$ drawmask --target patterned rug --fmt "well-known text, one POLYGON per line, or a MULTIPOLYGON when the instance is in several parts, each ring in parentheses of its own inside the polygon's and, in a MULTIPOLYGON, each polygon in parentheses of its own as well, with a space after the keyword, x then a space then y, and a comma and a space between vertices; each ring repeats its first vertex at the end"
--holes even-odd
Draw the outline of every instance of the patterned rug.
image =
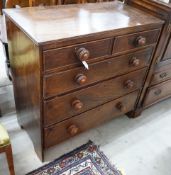
POLYGON ((120 171, 110 164, 109 161, 105 155, 100 151, 98 146, 96 146, 93 142, 89 141, 88 143, 82 146, 67 154, 66 154, 50 163, 34 171, 27 174, 28 175, 122 175, 120 171))

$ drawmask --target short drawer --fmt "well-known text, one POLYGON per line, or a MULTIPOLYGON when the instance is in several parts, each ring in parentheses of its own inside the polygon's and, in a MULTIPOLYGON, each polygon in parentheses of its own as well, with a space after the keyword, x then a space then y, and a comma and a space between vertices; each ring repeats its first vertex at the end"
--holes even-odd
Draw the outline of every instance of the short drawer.
POLYGON ((146 95, 144 103, 144 106, 147 107, 158 102, 167 98, 171 96, 171 80, 168 80, 168 81, 161 83, 158 85, 152 87, 148 89, 146 95))
POLYGON ((112 49, 113 38, 107 38, 107 39, 99 40, 91 42, 75 45, 61 48, 45 51, 43 53, 44 66, 44 70, 47 71, 53 69, 57 69, 60 67, 64 67, 68 65, 80 64, 82 62, 79 60, 88 60, 100 57, 111 55, 112 49))
POLYGON ((134 92, 130 94, 113 101, 110 102, 98 107, 86 112, 57 124, 47 128, 44 128, 44 147, 47 148, 65 140, 74 136, 88 129, 96 126, 106 121, 115 117, 126 113, 134 109, 138 93, 139 92, 134 92))
POLYGON ((155 85, 162 82, 167 80, 170 79, 171 79, 171 64, 169 68, 168 66, 169 65, 165 66, 162 66, 158 71, 154 73, 151 83, 151 85, 155 85), (166 66, 166 70, 165 68, 166 66))
POLYGON ((73 69, 63 72, 55 73, 56 74, 46 75, 44 78, 44 97, 46 98, 65 93, 74 90, 81 88, 85 86, 90 85, 109 78, 123 74, 148 66, 151 56, 153 49, 154 48, 149 48, 135 53, 122 56, 110 59, 96 63, 92 64, 90 64, 90 69, 86 70, 82 67, 77 68, 73 69))
POLYGON ((46 126, 59 122, 68 118, 91 109, 109 101, 113 100, 122 96, 129 93, 141 88, 146 72, 146 68, 144 68, 144 69, 133 72, 123 76, 108 80, 90 87, 85 89, 80 90, 70 94, 59 97, 53 98, 55 99, 45 101, 44 104, 44 125, 46 126))
POLYGON ((126 51, 133 49, 142 47, 153 44, 157 42, 159 36, 160 30, 149 30, 151 31, 147 31, 133 34, 122 36, 116 37, 113 48, 113 54, 126 51))

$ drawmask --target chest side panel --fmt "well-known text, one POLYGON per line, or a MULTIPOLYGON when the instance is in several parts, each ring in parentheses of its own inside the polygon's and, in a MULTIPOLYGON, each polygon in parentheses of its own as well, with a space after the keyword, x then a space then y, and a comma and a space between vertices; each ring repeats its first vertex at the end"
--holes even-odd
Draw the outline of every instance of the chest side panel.
POLYGON ((20 125, 26 129, 32 139, 36 151, 41 158, 42 153, 41 146, 41 89, 41 82, 40 73, 41 69, 40 62, 40 54, 38 46, 33 43, 28 37, 7 18, 7 22, 8 40, 9 48, 10 62, 12 74, 13 83, 15 100, 17 115, 18 120, 20 125))

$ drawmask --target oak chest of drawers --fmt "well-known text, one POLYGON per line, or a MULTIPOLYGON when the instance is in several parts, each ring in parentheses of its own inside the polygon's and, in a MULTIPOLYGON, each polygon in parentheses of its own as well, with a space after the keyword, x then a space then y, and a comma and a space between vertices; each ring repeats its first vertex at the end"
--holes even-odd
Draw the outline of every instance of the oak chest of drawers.
POLYGON ((127 6, 120 2, 113 2, 79 5, 74 5, 50 7, 43 7, 27 8, 11 10, 5 10, 6 19, 8 28, 8 37, 14 88, 15 100, 19 123, 27 130, 34 144, 36 152, 43 159, 44 150, 78 134, 88 129, 96 126, 108 120, 135 110, 151 64, 163 23, 164 22, 152 16, 134 8, 127 6), (88 65, 89 69, 85 68, 81 61, 85 61, 88 65))
POLYGON ((158 102, 168 98, 169 97, 171 97, 171 3, 170 1, 160 0, 127 0, 127 4, 131 6, 133 6, 144 11, 157 17, 165 21, 164 25, 163 26, 162 31, 157 49, 156 49, 154 61, 150 68, 146 83, 146 86, 142 95, 141 101, 139 101, 140 107, 141 108, 146 108, 158 102))

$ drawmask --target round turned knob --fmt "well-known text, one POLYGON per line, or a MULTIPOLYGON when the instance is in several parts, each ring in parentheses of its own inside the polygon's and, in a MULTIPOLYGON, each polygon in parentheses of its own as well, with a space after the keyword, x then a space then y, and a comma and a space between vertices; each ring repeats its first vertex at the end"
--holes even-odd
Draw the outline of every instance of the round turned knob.
POLYGON ((81 61, 85 61, 89 58, 90 54, 90 53, 87 49, 83 48, 79 48, 76 52, 76 54, 79 60, 80 58, 81 61))
POLYGON ((130 61, 130 65, 135 67, 140 65, 140 60, 135 57, 133 57, 130 61))
POLYGON ((127 80, 124 84, 125 87, 129 89, 133 88, 134 86, 134 82, 131 80, 127 80))
POLYGON ((160 74, 160 78, 166 78, 167 77, 167 73, 165 72, 160 74))
POLYGON ((136 44, 139 46, 144 46, 146 43, 146 38, 142 36, 139 36, 136 40, 136 44))
POLYGON ((87 77, 83 74, 78 74, 75 78, 76 82, 80 85, 82 85, 86 83, 87 79, 87 77))
POLYGON ((81 110, 83 107, 83 103, 79 100, 77 99, 72 102, 72 107, 76 110, 81 110))
POLYGON ((76 135, 79 131, 79 129, 76 125, 72 124, 74 125, 69 126, 67 130, 70 135, 72 136, 76 135))
POLYGON ((124 106, 122 102, 118 102, 116 105, 116 108, 120 110, 121 112, 125 112, 126 110, 126 106, 124 106))
POLYGON ((157 89, 154 93, 156 96, 157 94, 157 96, 161 94, 162 90, 161 89, 157 89))

